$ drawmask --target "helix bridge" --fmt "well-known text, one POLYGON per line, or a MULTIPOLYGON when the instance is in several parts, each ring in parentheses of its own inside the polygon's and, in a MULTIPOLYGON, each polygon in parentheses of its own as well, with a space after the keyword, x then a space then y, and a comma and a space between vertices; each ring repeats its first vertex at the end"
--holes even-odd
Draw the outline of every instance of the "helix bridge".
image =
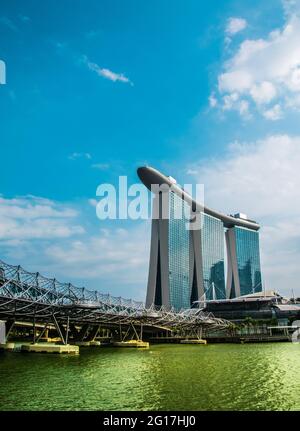
POLYGON ((85 339, 88 333, 93 338, 100 328, 106 328, 112 331, 127 331, 131 330, 137 334, 140 329, 153 333, 161 331, 188 331, 192 333, 203 329, 216 330, 223 330, 229 327, 230 323, 226 320, 214 317, 212 313, 207 313, 198 308, 185 309, 177 311, 173 309, 167 309, 163 307, 152 306, 146 308, 144 303, 111 295, 89 290, 84 287, 77 287, 70 283, 60 282, 54 278, 49 278, 37 273, 29 272, 21 267, 8 264, 0 260, 0 319, 6 322, 8 333, 17 322, 33 326, 37 325, 41 328, 40 337, 47 328, 51 327, 56 329, 59 336, 66 345, 70 336, 77 339, 85 339))

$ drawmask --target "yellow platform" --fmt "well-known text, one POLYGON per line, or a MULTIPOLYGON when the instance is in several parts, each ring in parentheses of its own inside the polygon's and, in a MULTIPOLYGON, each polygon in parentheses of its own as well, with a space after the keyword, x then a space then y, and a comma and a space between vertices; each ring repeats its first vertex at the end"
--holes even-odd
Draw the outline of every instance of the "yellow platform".
POLYGON ((183 344, 200 344, 204 345, 207 344, 207 341, 202 339, 184 339, 186 340, 181 340, 180 343, 183 344))
POLYGON ((113 346, 116 347, 124 347, 141 348, 149 348, 149 342, 147 342, 140 340, 131 340, 129 341, 117 341, 112 343, 113 346))
POLYGON ((61 345, 45 343, 45 344, 41 343, 38 343, 34 344, 23 344, 21 348, 21 351, 25 352, 36 353, 47 353, 68 354, 79 354, 79 348, 78 346, 70 345, 61 345))
POLYGON ((94 347, 102 345, 100 341, 77 341, 73 343, 77 346, 84 347, 94 347))
POLYGON ((4 344, 0 344, 0 350, 3 350, 14 351, 16 347, 16 344, 13 342, 8 342, 4 344))
POLYGON ((101 346, 101 342, 97 340, 93 340, 95 341, 90 341, 90 346, 94 347, 97 346, 101 346))

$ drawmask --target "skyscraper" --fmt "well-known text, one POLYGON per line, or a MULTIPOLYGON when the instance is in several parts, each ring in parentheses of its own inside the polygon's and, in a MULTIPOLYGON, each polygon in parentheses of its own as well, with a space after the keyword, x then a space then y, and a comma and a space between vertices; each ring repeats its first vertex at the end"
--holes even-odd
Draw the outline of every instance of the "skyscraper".
POLYGON ((186 228, 186 221, 184 218, 184 211, 189 209, 188 204, 181 199, 178 195, 172 192, 168 192, 165 196, 161 193, 155 195, 153 205, 153 211, 160 215, 158 218, 152 220, 151 246, 149 272, 147 295, 146 303, 150 305, 154 303, 159 306, 164 305, 175 309, 190 308, 191 302, 190 262, 191 240, 190 232, 186 228), (167 213, 167 218, 163 218, 161 212, 163 200, 164 202, 164 209, 167 213))
POLYGON ((226 239, 228 262, 227 284, 228 288, 228 297, 231 298, 238 296, 255 293, 261 291, 262 291, 262 285, 260 264, 259 241, 259 236, 258 232, 245 228, 235 226, 235 227, 228 229, 226 233, 226 239))
POLYGON ((150 167, 143 167, 138 169, 138 174, 142 182, 154 193, 149 273, 146 302, 146 306, 157 305, 178 310, 193 307, 198 300, 224 299, 262 290, 258 235, 259 225, 255 222, 247 219, 245 215, 228 216, 203 206, 196 202, 171 178, 150 167), (224 234, 226 230, 227 270, 227 282, 225 290, 224 234), (198 228, 191 228, 196 215, 200 222, 198 228))
POLYGON ((223 223, 218 219, 207 214, 201 213, 203 220, 202 227, 199 231, 195 231, 201 236, 201 254, 202 252, 201 260, 203 271, 202 277, 203 281, 203 290, 206 299, 226 299, 224 269, 224 230, 223 223))

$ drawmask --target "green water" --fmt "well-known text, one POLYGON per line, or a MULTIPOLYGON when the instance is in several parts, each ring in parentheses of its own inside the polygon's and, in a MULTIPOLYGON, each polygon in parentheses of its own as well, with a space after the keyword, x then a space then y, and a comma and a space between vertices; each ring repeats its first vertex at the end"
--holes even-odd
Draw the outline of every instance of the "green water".
POLYGON ((185 345, 156 345, 147 350, 100 348, 82 348, 80 356, 70 356, 43 354, 0 353, 0 410, 201 410, 300 410, 300 344, 284 343, 270 344, 226 344, 201 346, 185 345))

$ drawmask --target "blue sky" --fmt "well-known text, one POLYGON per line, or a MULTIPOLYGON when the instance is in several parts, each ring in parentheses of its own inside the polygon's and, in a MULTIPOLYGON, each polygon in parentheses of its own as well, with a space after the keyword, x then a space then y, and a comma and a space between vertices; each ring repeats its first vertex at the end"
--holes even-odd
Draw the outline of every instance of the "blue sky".
POLYGON ((261 241, 264 276, 267 286, 288 293, 292 287, 299 292, 300 218, 298 161, 300 142, 299 118, 300 100, 300 52, 296 42, 300 37, 299 1, 254 1, 132 1, 13 1, 0 1, 0 59, 6 62, 6 85, 0 85, 0 140, 1 156, 0 185, 0 255, 4 260, 100 290, 143 300, 146 286, 149 245, 149 222, 106 222, 97 220, 93 203, 97 186, 104 182, 116 183, 119 175, 128 175, 130 182, 137 182, 136 167, 146 163, 178 178, 180 182, 204 182, 206 204, 227 212, 244 211, 262 223, 261 241))

